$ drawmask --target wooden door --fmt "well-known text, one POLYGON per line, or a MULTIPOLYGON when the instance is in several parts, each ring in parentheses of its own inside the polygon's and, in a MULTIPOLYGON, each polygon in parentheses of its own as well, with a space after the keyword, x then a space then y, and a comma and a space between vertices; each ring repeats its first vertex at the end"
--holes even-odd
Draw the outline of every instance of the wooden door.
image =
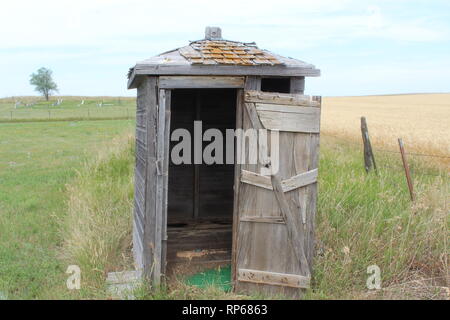
MULTIPOLYGON (((276 149, 270 139, 258 141, 258 164, 240 164, 237 203, 236 249, 234 257, 233 274, 236 291, 241 292, 259 291, 269 295, 285 295, 291 297, 300 297, 302 290, 309 287, 314 246, 314 222, 316 210, 320 115, 320 97, 311 97, 294 94, 280 94, 248 90, 244 92, 244 100, 242 104, 242 127, 244 131, 248 129, 267 129, 269 137, 273 131, 278 131, 279 139, 279 164, 277 173, 274 169, 273 157, 264 159, 264 150, 274 154, 276 149)), ((246 155, 250 152, 248 143, 241 143, 237 148, 246 155)))

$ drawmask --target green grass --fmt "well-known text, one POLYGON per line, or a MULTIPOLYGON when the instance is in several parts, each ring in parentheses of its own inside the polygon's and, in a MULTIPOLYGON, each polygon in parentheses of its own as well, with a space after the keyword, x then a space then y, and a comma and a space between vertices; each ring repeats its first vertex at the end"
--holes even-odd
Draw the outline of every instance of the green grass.
POLYGON ((41 98, 35 97, 19 97, 15 98, 6 98, 0 99, 0 122, 52 121, 71 120, 119 119, 124 119, 133 118, 135 114, 136 103, 134 98, 112 97, 51 97, 50 101, 46 101, 41 98), (61 105, 54 105, 58 99, 62 99, 61 105), (20 101, 22 105, 15 106, 16 101, 20 101), (82 100, 85 103, 81 104, 82 100))
MULTIPOLYGON (((0 296, 19 299, 106 298, 104 279, 107 272, 130 268, 130 244, 134 154, 131 133, 134 120, 109 120, 105 121, 71 121, 0 123, 0 296), (82 290, 75 292, 67 291, 65 270, 69 264, 78 264, 82 271, 82 290)), ((382 272, 383 287, 390 287, 413 280, 448 276, 448 231, 450 226, 448 212, 449 179, 447 170, 430 167, 423 159, 410 159, 418 199, 414 204, 410 202, 400 158, 395 154, 376 154, 380 175, 365 174, 360 147, 329 136, 322 136, 319 183, 319 203, 316 228, 318 244, 314 270, 313 286, 306 297, 311 299, 322 298, 359 298, 368 296, 365 286, 368 265, 377 264, 382 272)), ((137 293, 138 298, 153 299, 203 299, 207 298, 254 299, 260 296, 239 296, 216 287, 198 288, 180 282, 179 286, 161 289, 150 293, 144 289, 137 293)), ((43 102, 35 106, 37 112, 46 112, 49 107, 43 102)), ((0 103, 0 111, 11 111, 5 107, 5 98, 0 103)), ((70 111, 73 105, 59 106, 70 111)), ((449 284, 436 280, 441 287, 449 284)))
MULTIPOLYGON (((388 288, 413 280, 434 279, 433 286, 445 286, 445 278, 448 274, 448 237, 449 221, 446 200, 450 179, 445 173, 433 169, 418 161, 411 161, 418 200, 413 205, 410 200, 399 156, 390 154, 378 156, 379 174, 366 174, 363 166, 362 151, 355 145, 330 137, 322 136, 319 184, 319 201, 316 230, 317 234, 317 247, 312 288, 305 297, 309 299, 367 298, 368 294, 366 287, 367 267, 375 264, 380 267, 383 287, 388 288)), ((70 223, 74 236, 67 239, 72 245, 66 249, 84 269, 95 269, 94 276, 89 283, 90 291, 85 292, 86 296, 98 297, 98 293, 104 288, 104 273, 124 264, 120 254, 128 255, 131 228, 126 219, 131 209, 132 197, 130 190, 132 178, 131 168, 134 160, 133 148, 125 147, 120 150, 114 147, 110 155, 102 153, 102 160, 97 160, 85 168, 71 190, 76 197, 68 211, 80 218, 77 223, 70 223), (106 195, 115 194, 119 200, 116 207, 106 195), (117 209, 114 215, 105 212, 104 208, 117 209), (114 226, 128 226, 128 231, 114 226), (95 225, 97 233, 92 232, 95 225)), ((175 283, 152 292, 141 290, 137 297, 145 299, 253 299, 258 296, 240 296, 223 290, 218 286, 193 286, 181 276, 175 283)), ((429 294, 422 290, 421 294, 427 299, 429 294)), ((399 297, 404 298, 407 293, 401 292, 399 297)))
POLYGON ((133 177, 134 173, 134 143, 133 134, 125 133, 107 144, 106 147, 101 148, 95 157, 91 158, 78 173, 76 177, 68 187, 68 207, 67 214, 61 222, 61 232, 64 236, 62 251, 64 260, 69 264, 76 264, 81 268, 83 276, 82 281, 82 287, 79 293, 79 297, 86 298, 104 298, 108 296, 105 285, 106 273, 113 271, 133 270, 133 264, 131 249, 132 208, 134 189, 133 177))
POLYGON ((436 278, 436 286, 445 286, 448 275, 448 238, 449 222, 447 198, 450 190, 448 171, 443 172, 427 167, 425 163, 412 160, 414 185, 417 195, 417 202, 411 203, 400 158, 396 155, 378 155, 379 174, 366 174, 363 167, 361 150, 353 145, 339 140, 324 136, 322 140, 319 185, 319 204, 317 222, 318 255, 315 263, 314 290, 310 293, 311 297, 336 298, 348 298, 363 297, 366 292, 367 267, 374 264, 380 266, 383 288, 389 287, 412 280, 436 278))
POLYGON ((8 298, 61 298, 71 296, 65 287, 67 265, 63 264, 59 256, 61 243, 64 235, 60 233, 58 221, 67 213, 67 194, 65 185, 71 181, 77 169, 81 168, 86 159, 91 158, 98 148, 116 136, 133 127, 133 120, 115 120, 113 121, 50 122, 0 124, 0 288, 0 292, 6 293, 8 298))

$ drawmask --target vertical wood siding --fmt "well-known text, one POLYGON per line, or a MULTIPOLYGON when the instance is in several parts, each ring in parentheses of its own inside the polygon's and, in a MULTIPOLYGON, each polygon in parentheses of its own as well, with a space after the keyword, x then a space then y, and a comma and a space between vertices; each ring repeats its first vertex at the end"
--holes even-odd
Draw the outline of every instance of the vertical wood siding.
MULTIPOLYGON (((300 287, 295 288, 290 285, 283 286, 282 284, 275 285, 269 281, 265 283, 261 279, 253 281, 248 279, 248 270, 256 275, 296 275, 308 278, 312 265, 314 245, 314 224, 317 202, 317 184, 315 181, 293 189, 281 190, 281 185, 269 189, 247 183, 239 183, 238 208, 238 217, 236 253, 235 279, 240 270, 247 270, 246 277, 236 278, 235 289, 241 292, 262 292, 269 295, 284 295, 292 297, 300 297, 302 293, 300 287), (280 222, 280 218, 286 215, 286 211, 293 218, 288 221, 280 222), (297 251, 306 257, 306 261, 297 257, 297 251), (290 233, 288 228, 293 228, 296 232, 290 233), (285 206, 280 207, 280 200, 285 206), (275 192, 284 194, 276 196, 275 192)), ((319 140, 319 133, 284 131, 279 131, 280 147, 279 171, 276 175, 276 181, 290 181, 296 176, 318 168, 319 140)), ((261 122, 249 116, 253 113, 246 112, 247 108, 244 103, 242 121, 244 130, 263 126, 261 122)), ((258 164, 242 164, 240 169, 260 174, 262 165, 258 164)), ((310 103, 316 107, 321 102, 318 98, 310 103)), ((248 147, 244 152, 248 154, 248 147)))

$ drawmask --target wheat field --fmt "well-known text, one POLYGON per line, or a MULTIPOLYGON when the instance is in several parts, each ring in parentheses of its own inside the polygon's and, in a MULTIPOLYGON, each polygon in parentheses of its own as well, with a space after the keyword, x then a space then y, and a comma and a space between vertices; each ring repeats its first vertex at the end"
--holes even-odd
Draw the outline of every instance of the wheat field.
MULTIPOLYGON (((392 150, 398 150, 398 143, 397 138, 403 138, 407 152, 423 153, 444 156, 450 156, 450 94, 418 94, 348 97, 332 97, 324 98, 323 103, 321 127, 323 134, 343 137, 361 144, 360 117, 365 116, 368 122, 369 132, 374 148, 392 150)), ((450 158, 427 157, 431 162, 436 161, 446 166, 450 166, 450 158)))

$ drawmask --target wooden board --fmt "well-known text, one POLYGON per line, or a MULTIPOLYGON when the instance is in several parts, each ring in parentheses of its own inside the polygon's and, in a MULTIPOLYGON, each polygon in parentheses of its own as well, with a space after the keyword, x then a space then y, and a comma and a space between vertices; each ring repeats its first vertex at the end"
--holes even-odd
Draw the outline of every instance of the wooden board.
POLYGON ((173 89, 186 88, 244 88, 244 77, 217 76, 159 76, 159 88, 169 88, 173 89))
POLYGON ((240 181, 244 183, 250 184, 256 186, 270 190, 273 190, 270 177, 268 176, 264 176, 260 174, 250 171, 245 170, 241 170, 241 176, 240 181))
POLYGON ((277 112, 288 113, 299 114, 307 116, 311 116, 315 117, 320 116, 320 109, 316 108, 307 107, 301 106, 285 105, 270 103, 255 103, 256 109, 259 112, 263 111, 270 112, 277 112))
MULTIPOLYGON (((161 261, 160 274, 164 276, 166 268, 167 242, 168 237, 167 234, 167 228, 168 194, 168 182, 169 160, 170 132, 171 108, 171 90, 165 90, 159 89, 159 103, 158 118, 159 120, 158 135, 163 137, 158 142, 158 153, 157 157, 159 163, 162 163, 162 171, 158 177, 158 183, 163 192, 157 194, 161 197, 157 199, 157 203, 161 209, 157 208, 157 212, 160 212, 160 218, 156 219, 161 222, 161 231, 159 236, 161 241, 161 261)), ((156 241, 159 241, 158 237, 156 241)))
POLYGON ((281 214, 285 222, 286 227, 286 231, 288 242, 291 248, 295 255, 296 261, 300 261, 301 271, 302 273, 306 273, 307 276, 310 276, 309 264, 307 262, 305 253, 304 242, 304 231, 299 228, 298 220, 294 211, 295 210, 291 210, 287 197, 282 190, 281 181, 278 174, 271 176, 275 197, 277 200, 277 205, 279 206, 281 214))
POLYGON ((288 274, 272 272, 266 272, 257 270, 243 269, 239 269, 238 274, 238 280, 240 281, 253 283, 260 284, 280 286, 296 288, 309 288, 310 284, 310 279, 311 278, 292 274, 288 274))
POLYGON ((314 100, 311 96, 296 94, 274 93, 264 92, 253 90, 245 90, 245 102, 266 103, 297 106, 320 107, 320 103, 314 100))
MULTIPOLYGON (((307 171, 281 181, 281 185, 283 192, 288 192, 311 184, 317 182, 318 170, 314 168, 313 170, 307 171)), ((241 170, 241 177, 240 181, 248 184, 267 189, 268 190, 273 190, 273 188, 270 176, 263 175, 253 172, 245 170, 241 170)))
POLYGON ((291 66, 286 66, 282 65, 276 66, 266 66, 262 65, 258 66, 237 66, 215 65, 213 67, 185 64, 187 65, 167 64, 151 64, 147 65, 136 65, 132 72, 128 81, 128 89, 136 88, 142 80, 141 78, 146 75, 192 75, 209 76, 213 75, 222 76, 283 76, 289 77, 292 76, 296 77, 313 76, 320 76, 320 70, 311 67, 291 66))
POLYGON ((248 222, 267 223, 278 223, 285 224, 285 222, 284 218, 280 217, 273 217, 269 216, 265 217, 263 216, 259 217, 251 216, 248 217, 244 216, 239 219, 240 222, 248 222))
POLYGON ((290 86, 290 93, 299 94, 304 94, 305 84, 305 77, 291 77, 290 86))
MULTIPOLYGON (((273 105, 273 110, 265 111, 261 107, 259 111, 257 106, 257 113, 262 124, 266 129, 283 131, 311 133, 319 133, 320 127, 320 109, 316 108, 309 108, 314 112, 306 112, 302 113, 296 112, 288 112, 284 110, 276 111, 278 105, 273 105)), ((264 107, 265 110, 270 108, 264 107)))
MULTIPOLYGON (((312 264, 314 241, 314 222, 317 200, 317 177, 319 130, 316 122, 314 132, 293 132, 280 125, 279 140, 279 170, 276 176, 261 175, 262 163, 253 164, 245 163, 241 165, 241 182, 239 186, 238 211, 239 220, 236 237, 236 272, 235 291, 244 293, 261 292, 267 295, 283 295, 291 297, 301 297, 303 289, 308 281, 312 264), (296 279, 306 280, 302 285, 290 285, 296 281, 284 282, 280 280, 287 275, 292 275, 296 279), (255 281, 249 281, 248 269, 252 272, 255 281), (247 275, 241 274, 243 269, 247 275)), ((296 94, 284 94, 250 91, 244 93, 242 129, 257 128, 260 124, 265 125, 260 112, 278 113, 289 117, 308 114, 318 118, 320 111, 320 100, 296 94), (256 119, 252 110, 256 110, 256 119), (260 111, 256 109, 260 103, 260 111)), ((246 148, 241 153, 248 154, 248 145, 240 144, 246 148)), ((271 151, 272 147, 271 142, 265 146, 271 151)))
POLYGON ((214 260, 216 254, 222 255, 222 252, 229 257, 231 254, 231 230, 232 226, 230 220, 224 221, 190 220, 192 221, 185 221, 175 226, 168 225, 168 253, 167 258, 169 263, 176 261, 183 261, 193 262, 209 260, 214 260))
POLYGON ((283 191, 284 192, 288 192, 317 182, 318 173, 318 169, 314 169, 312 170, 298 174, 294 176, 284 180, 281 183, 283 191))

